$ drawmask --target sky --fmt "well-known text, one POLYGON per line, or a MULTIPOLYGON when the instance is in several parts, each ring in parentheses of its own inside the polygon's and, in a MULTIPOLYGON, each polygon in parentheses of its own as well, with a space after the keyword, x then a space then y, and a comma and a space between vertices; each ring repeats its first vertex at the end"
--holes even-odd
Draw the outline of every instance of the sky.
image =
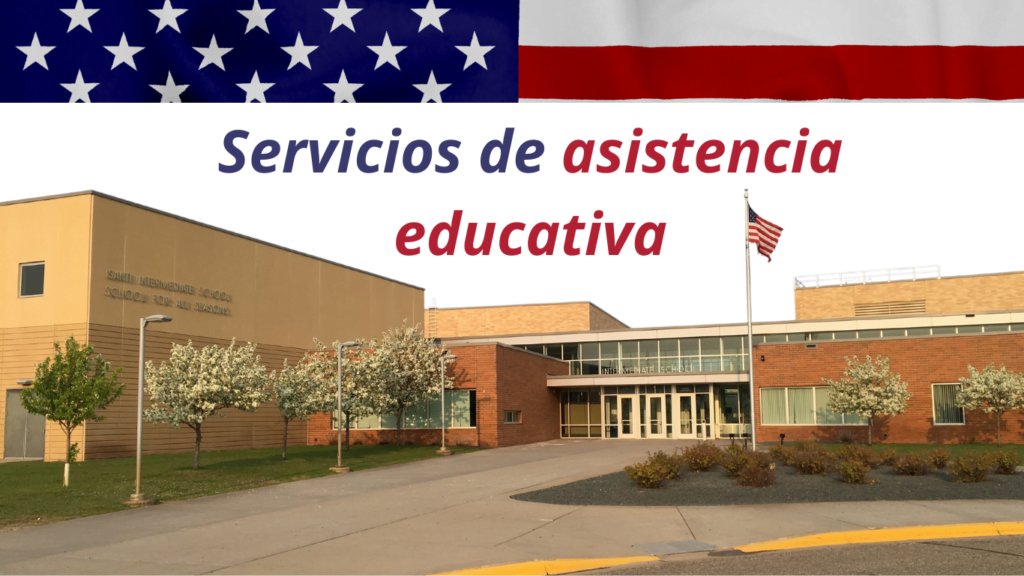
POLYGON ((0 148, 1 202, 90 189, 425 288, 425 303, 448 307, 591 301, 633 328, 741 322, 746 320, 743 191, 748 189, 752 208, 785 230, 771 262, 753 252, 751 260, 754 321, 793 319, 794 276, 939 264, 943 276, 1024 270, 1018 247, 1023 203, 1019 172, 1022 119, 1020 104, 964 103, 667 103, 563 104, 532 103, 502 105, 185 105, 7 105, 0 148), (777 139, 798 140, 801 127, 810 129, 808 150, 820 139, 843 140, 835 173, 817 174, 806 163, 801 173, 772 174, 760 163, 755 173, 641 173, 566 173, 562 154, 573 139, 630 141, 639 126, 643 145, 653 138, 674 141, 684 132, 694 141, 758 139, 762 149, 777 139), (429 142, 435 155, 442 140, 459 140, 459 167, 452 173, 357 172, 354 155, 349 172, 337 174, 335 161, 322 173, 312 173, 308 151, 298 152, 292 173, 283 173, 283 152, 272 174, 256 173, 249 162, 237 173, 222 173, 217 166, 234 162, 223 141, 233 129, 250 133, 236 144, 248 157, 259 141, 317 139, 322 148, 354 127, 356 147, 371 138, 389 141, 396 126, 402 129, 400 149, 417 138, 429 142), (603 237, 597 255, 566 256, 560 247, 553 256, 501 255, 497 235, 490 256, 469 256, 462 251, 467 224, 525 222, 528 231, 535 223, 593 222, 596 209, 619 230, 626 222, 666 224, 660 255, 638 256, 630 242, 619 256, 608 256, 603 237), (417 256, 402 256, 395 247, 401 226, 418 221, 429 231, 437 223, 451 221, 454 210, 463 210, 459 249, 454 256, 433 256, 424 248, 417 256), (513 151, 531 138, 544 143, 537 173, 519 173, 512 158, 505 173, 485 173, 479 166, 481 149, 514 127, 513 151))

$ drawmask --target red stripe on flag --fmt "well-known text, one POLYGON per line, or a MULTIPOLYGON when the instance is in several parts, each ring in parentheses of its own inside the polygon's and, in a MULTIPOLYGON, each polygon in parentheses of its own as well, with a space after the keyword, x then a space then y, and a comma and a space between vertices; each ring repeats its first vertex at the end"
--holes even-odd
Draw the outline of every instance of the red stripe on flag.
POLYGON ((976 98, 996 100, 1024 98, 1024 46, 994 47, 968 46, 728 46, 651 48, 628 46, 588 47, 519 47, 520 98, 613 100, 649 98, 660 99, 687 98, 767 99, 795 100, 884 98, 888 99, 944 98, 949 99, 976 98))

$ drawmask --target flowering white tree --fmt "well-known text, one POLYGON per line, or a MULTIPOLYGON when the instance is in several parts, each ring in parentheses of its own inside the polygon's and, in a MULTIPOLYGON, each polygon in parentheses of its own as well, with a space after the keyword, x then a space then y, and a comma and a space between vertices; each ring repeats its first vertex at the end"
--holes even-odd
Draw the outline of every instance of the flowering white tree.
MULTIPOLYGON (((341 402, 341 421, 338 426, 339 438, 340 443, 341 422, 345 426, 345 450, 350 448, 350 430, 352 421, 378 412, 380 406, 384 404, 379 397, 379 388, 374 385, 377 367, 373 362, 373 349, 358 348, 360 349, 347 349, 342 356, 341 366, 343 384, 341 402)), ((338 349, 339 343, 335 342, 334 347, 338 349)), ((334 391, 338 389, 335 384, 334 391)))
POLYGON ((908 391, 908 385, 900 380, 900 375, 891 373, 889 359, 879 356, 873 362, 871 356, 866 356, 864 362, 859 362, 856 356, 846 359, 848 367, 844 372, 845 378, 838 380, 821 379, 830 387, 828 407, 834 413, 856 414, 867 418, 869 428, 868 445, 873 443, 873 421, 875 416, 882 415, 892 416, 904 413, 912 393, 908 391))
POLYGON ((269 399, 269 386, 275 378, 275 373, 267 374, 255 352, 256 345, 252 343, 236 348, 234 339, 227 349, 212 344, 197 351, 190 340, 187 345, 172 344, 170 363, 162 362, 158 368, 150 361, 146 363, 146 390, 151 400, 151 408, 145 411, 145 421, 169 424, 177 428, 184 424, 195 431, 195 447, 193 469, 198 469, 203 422, 215 415, 222 416, 223 409, 232 408, 247 412, 254 412, 258 406, 269 399))
POLYGON ((1013 373, 1002 366, 1000 370, 995 370, 992 363, 981 372, 969 365, 969 377, 958 379, 964 388, 957 394, 956 404, 968 410, 981 409, 987 413, 996 413, 997 445, 1001 446, 1001 416, 1007 411, 1024 408, 1024 374, 1013 373))
POLYGON ((405 412, 411 406, 440 391, 441 358, 445 350, 421 334, 419 326, 410 327, 404 326, 386 332, 379 342, 375 339, 368 344, 372 352, 367 357, 367 366, 373 390, 370 399, 383 414, 395 415, 397 420, 397 443, 401 446, 401 433, 405 412))
POLYGON ((318 340, 314 338, 315 350, 305 355, 292 367, 285 358, 283 369, 273 383, 274 399, 284 421, 282 459, 286 459, 289 423, 296 419, 304 420, 313 414, 333 411, 337 390, 337 362, 328 349, 318 340))

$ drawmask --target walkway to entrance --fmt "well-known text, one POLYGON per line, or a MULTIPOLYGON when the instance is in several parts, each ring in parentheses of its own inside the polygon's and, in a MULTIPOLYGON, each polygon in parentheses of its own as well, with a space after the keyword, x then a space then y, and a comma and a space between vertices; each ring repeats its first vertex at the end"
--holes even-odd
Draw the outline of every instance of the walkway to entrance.
POLYGON ((668 449, 688 443, 683 441, 566 440, 472 453, 97 516, 0 534, 0 573, 311 573, 426 574, 468 567, 552 558, 626 556, 642 554, 653 545, 699 541, 720 548, 796 535, 874 527, 1014 520, 1024 517, 1024 501, 896 502, 699 507, 587 507, 551 505, 514 501, 508 495, 614 471, 643 458, 648 450, 668 449))

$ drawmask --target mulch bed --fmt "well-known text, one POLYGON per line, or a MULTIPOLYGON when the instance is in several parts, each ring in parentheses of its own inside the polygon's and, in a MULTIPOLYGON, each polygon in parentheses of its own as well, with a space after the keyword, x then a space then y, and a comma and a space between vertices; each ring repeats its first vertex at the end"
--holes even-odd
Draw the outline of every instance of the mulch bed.
POLYGON ((740 487, 719 467, 703 473, 682 472, 678 480, 668 481, 659 489, 641 489, 631 482, 623 471, 513 496, 516 500, 565 505, 638 506, 701 506, 864 501, 1005 499, 1010 500, 1024 500, 1024 474, 1008 475, 991 475, 982 483, 957 483, 943 470, 927 476, 902 476, 894 474, 891 468, 881 467, 871 472, 869 477, 879 482, 868 485, 850 485, 833 475, 816 476, 796 474, 791 467, 779 465, 776 471, 778 484, 767 488, 740 487))

